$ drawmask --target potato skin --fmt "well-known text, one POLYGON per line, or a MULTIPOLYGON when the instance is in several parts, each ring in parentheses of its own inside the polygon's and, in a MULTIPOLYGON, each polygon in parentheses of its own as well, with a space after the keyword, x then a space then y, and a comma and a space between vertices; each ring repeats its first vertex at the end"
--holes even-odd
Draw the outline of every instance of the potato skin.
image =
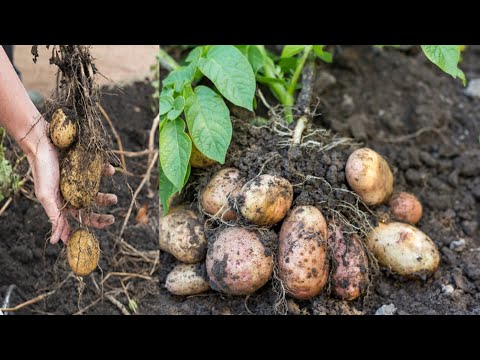
POLYGON ((230 221, 237 218, 237 213, 228 206, 228 198, 235 198, 240 190, 242 183, 240 182, 241 176, 239 170, 234 168, 225 168, 216 173, 205 187, 200 196, 202 208, 207 214, 219 216, 223 214, 222 219, 225 221, 230 221))
POLYGON ((326 222, 321 212, 316 208, 312 206, 298 206, 292 210, 284 221, 279 234, 278 261, 279 276, 283 283, 286 289, 288 294, 298 299, 309 299, 319 294, 327 283, 329 270, 326 241, 328 233, 326 222))
POLYGON ((206 261, 206 267, 212 289, 228 294, 235 295, 245 295, 253 293, 264 285, 271 277, 273 270, 273 257, 270 251, 263 245, 257 232, 252 231, 239 227, 231 227, 220 232, 214 243, 209 245, 206 261))
POLYGON ((74 273, 78 276, 86 276, 95 270, 98 265, 100 254, 99 242, 93 233, 85 229, 79 229, 72 234, 67 243, 67 259, 70 266, 74 273))
POLYGON ((368 286, 368 258, 357 234, 347 234, 343 232, 341 226, 331 226, 328 244, 330 252, 332 255, 332 268, 331 286, 333 295, 342 300, 353 300, 364 294, 368 286))
POLYGON ((388 224, 380 223, 368 236, 366 242, 367 246, 377 259, 379 264, 390 269, 394 272, 405 277, 414 278, 416 277, 423 278, 434 273, 438 268, 440 260, 439 252, 434 242, 428 236, 418 229, 408 224, 396 222, 392 222, 388 224))
POLYGON ((393 195, 389 202, 390 209, 392 214, 396 219, 412 224, 417 224, 420 220, 422 216, 422 206, 420 202, 415 195, 407 192, 401 192, 393 195))
POLYGON ((202 153, 200 152, 193 142, 192 143, 192 148, 191 155, 189 161, 191 166, 195 168, 205 168, 217 163, 216 161, 207 157, 202 153))
POLYGON ((167 276, 165 286, 169 292, 175 295, 184 295, 182 296, 198 294, 209 290, 210 288, 208 282, 204 263, 200 263, 196 264, 177 264, 167 276))
POLYGON ((69 111, 59 108, 53 113, 49 127, 50 138, 54 145, 60 149, 66 149, 72 145, 75 140, 77 136, 77 124, 74 118, 73 112, 69 111))
POLYGON ((393 191, 393 186, 394 180, 392 172, 387 162, 380 154, 369 148, 362 148, 353 152, 347 160, 345 173, 348 182, 353 191, 359 195, 362 200, 366 205, 373 206, 379 205, 385 202, 389 198, 393 191))
POLYGON ((283 219, 292 205, 293 197, 293 187, 289 181, 281 177, 265 174, 257 177, 251 180, 244 185, 240 191, 236 201, 239 202, 239 209, 243 217, 256 225, 269 226, 276 224, 283 219))
POLYGON ((89 205, 98 193, 100 186, 102 163, 102 158, 100 153, 94 153, 88 152, 78 143, 69 149, 65 158, 62 163, 60 178, 60 189, 63 197, 69 205, 77 209, 84 208, 89 205))
POLYGON ((168 215, 160 218, 159 229, 160 234, 159 241, 160 249, 171 254, 181 262, 191 264, 200 262, 205 259, 207 245, 207 241, 203 230, 203 226, 198 219, 197 215, 191 210, 181 207, 170 210, 168 215))

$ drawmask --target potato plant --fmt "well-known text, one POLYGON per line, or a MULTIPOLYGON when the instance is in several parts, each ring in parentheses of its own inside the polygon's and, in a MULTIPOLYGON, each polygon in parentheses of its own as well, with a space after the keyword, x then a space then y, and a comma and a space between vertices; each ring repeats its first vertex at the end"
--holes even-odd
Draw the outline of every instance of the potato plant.
POLYGON ((6 137, 6 131, 0 127, 0 202, 6 198, 16 193, 19 188, 21 184, 20 176, 16 173, 14 167, 5 156, 4 141, 6 137))

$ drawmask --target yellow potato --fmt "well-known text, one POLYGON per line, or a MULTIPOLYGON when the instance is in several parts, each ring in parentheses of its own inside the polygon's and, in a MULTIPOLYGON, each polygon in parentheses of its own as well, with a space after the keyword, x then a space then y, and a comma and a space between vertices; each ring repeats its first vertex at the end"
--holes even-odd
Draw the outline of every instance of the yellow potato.
POLYGON ((205 259, 207 247, 207 240, 203 231, 203 226, 198 219, 197 215, 191 210, 182 207, 178 207, 171 210, 168 215, 160 218, 160 237, 159 239, 160 249, 171 254, 181 262, 190 264, 200 262, 205 259))
POLYGON ((66 157, 62 163, 60 178, 60 189, 63 197, 67 202, 71 206, 78 209, 87 207, 97 195, 100 187, 102 164, 102 156, 98 153, 93 153, 85 151, 81 145, 77 143, 68 152, 66 157))
POLYGON ((428 236, 418 229, 408 224, 396 222, 386 224, 380 223, 367 237, 366 243, 371 252, 375 255, 380 265, 390 269, 397 274, 409 277, 422 277, 433 274, 437 270, 440 260, 440 255, 436 245, 428 236))
POLYGON ((177 264, 174 268, 167 276, 165 286, 169 292, 175 295, 195 295, 209 290, 210 288, 206 275, 205 265, 202 263, 197 264, 177 264))
POLYGON ((392 172, 388 164, 383 157, 373 150, 368 148, 362 148, 353 152, 349 157, 346 164, 346 178, 353 191, 359 195, 359 196, 366 205, 374 206, 382 204, 389 198, 393 191, 393 186, 394 180, 392 172))
POLYGON ((221 170, 213 176, 202 192, 201 197, 201 204, 204 211, 208 214, 219 217, 226 221, 237 219, 237 213, 229 207, 228 200, 230 198, 235 198, 241 188, 240 173, 236 168, 227 168, 221 170))
POLYGON ((257 177, 251 180, 244 185, 240 191, 237 200, 239 204, 239 209, 243 217, 257 225, 266 226, 274 225, 283 219, 292 205, 293 197, 293 187, 289 181, 281 177, 265 174, 257 177))
POLYGON ((72 145, 75 140, 77 136, 77 126, 76 119, 73 118, 73 114, 70 112, 68 116, 63 109, 59 108, 53 113, 49 128, 50 137, 54 145, 61 149, 66 149, 72 145))
POLYGON ((98 241, 93 233, 85 229, 79 229, 73 233, 67 243, 67 259, 70 266, 74 273, 79 276, 86 276, 95 270, 98 265, 100 254, 100 249, 98 241))

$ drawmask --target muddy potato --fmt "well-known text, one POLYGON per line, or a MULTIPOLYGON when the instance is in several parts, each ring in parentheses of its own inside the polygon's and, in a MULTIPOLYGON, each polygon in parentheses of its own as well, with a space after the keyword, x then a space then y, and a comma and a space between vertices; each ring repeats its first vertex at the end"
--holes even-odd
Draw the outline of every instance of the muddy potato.
POLYGON ((257 177, 251 180, 244 185, 237 196, 237 202, 239 205, 239 209, 243 217, 257 225, 268 226, 274 225, 283 219, 292 205, 293 197, 293 187, 289 181, 281 177, 265 174, 257 177))
POLYGON ((439 252, 435 244, 428 236, 418 229, 408 224, 396 222, 386 224, 380 223, 369 235, 366 242, 367 246, 377 259, 380 265, 390 269, 397 274, 409 277, 418 277, 422 278, 435 272, 439 266, 440 258, 439 252))
POLYGON ((75 120, 74 115, 71 111, 64 110, 60 108, 53 113, 49 127, 50 138, 55 146, 61 149, 66 149, 72 145, 76 138, 77 134, 77 124, 75 120))
POLYGON ((419 200, 413 194, 405 192, 401 192, 393 195, 389 202, 390 209, 393 216, 397 219, 411 224, 415 224, 419 222, 421 218, 422 214, 422 206, 419 200))
POLYGON ((83 147, 78 143, 69 149, 67 154, 62 163, 60 178, 60 189, 63 197, 67 202, 71 206, 78 209, 87 207, 97 195, 100 187, 102 164, 102 158, 100 153, 93 153, 85 151, 83 147))
POLYGON ((175 295, 184 295, 182 296, 198 294, 206 291, 210 289, 206 273, 205 264, 203 263, 196 264, 177 264, 167 276, 165 286, 169 292, 175 295))
POLYGON ((312 206, 298 206, 292 210, 284 221, 279 234, 278 261, 279 276, 283 283, 288 294, 298 299, 309 299, 319 294, 327 283, 329 271, 326 242, 328 234, 327 225, 321 212, 316 208, 312 206))
POLYGON ((368 258, 357 234, 345 234, 340 226, 331 226, 331 229, 328 242, 329 249, 332 256, 332 263, 331 286, 333 295, 342 300, 353 300, 364 294, 368 286, 368 258))
POLYGON ((67 259, 70 266, 74 273, 78 276, 86 276, 95 270, 98 265, 100 254, 100 249, 98 241, 93 233, 85 229, 79 229, 72 234, 67 243, 67 259))
POLYGON ((207 241, 203 231, 203 226, 198 219, 197 215, 193 211, 183 207, 178 207, 171 210, 168 215, 160 218, 160 225, 159 227, 160 235, 159 239, 160 249, 171 254, 181 262, 190 264, 199 262, 205 259, 207 245, 207 241))
POLYGON ((191 155, 189 161, 191 166, 195 168, 205 168, 217 163, 216 161, 207 157, 202 153, 200 152, 196 146, 195 146, 192 141, 192 148, 191 155))
POLYGON ((268 281, 272 274, 273 270, 273 257, 271 251, 264 246, 261 241, 258 233, 239 227, 230 227, 220 233, 214 243, 209 245, 206 261, 206 265, 211 287, 215 290, 234 295, 245 295, 253 293, 260 288, 268 281))
POLYGON ((233 220, 237 218, 237 213, 229 207, 228 199, 236 197, 242 185, 240 181, 241 176, 239 170, 232 168, 227 168, 221 170, 214 175, 201 194, 201 204, 204 211, 208 214, 220 217, 224 220, 227 221, 233 220))
POLYGON ((362 148, 353 152, 349 157, 346 164, 346 178, 353 191, 358 194, 364 203, 371 206, 382 204, 389 198, 393 191, 393 185, 394 181, 392 172, 387 162, 381 155, 369 148, 362 148))

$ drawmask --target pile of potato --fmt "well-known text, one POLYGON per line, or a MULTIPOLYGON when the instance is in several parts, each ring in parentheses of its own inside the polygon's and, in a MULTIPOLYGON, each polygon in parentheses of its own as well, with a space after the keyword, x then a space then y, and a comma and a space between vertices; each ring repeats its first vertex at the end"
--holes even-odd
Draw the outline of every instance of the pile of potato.
POLYGON ((369 284, 369 263, 367 249, 375 256, 379 264, 402 276, 409 277, 423 277, 437 271, 440 257, 438 250, 431 239, 412 225, 420 220, 422 213, 421 204, 415 196, 404 192, 393 194, 393 174, 387 162, 376 152, 368 148, 362 148, 353 152, 348 159, 345 171, 347 181, 351 188, 367 206, 374 207, 388 202, 392 216, 401 222, 380 223, 366 238, 344 231, 342 224, 326 221, 323 213, 329 210, 309 205, 292 207, 293 199, 293 186, 287 179, 265 173, 245 183, 236 168, 224 168, 214 175, 199 196, 201 206, 204 212, 214 219, 232 225, 216 233, 214 241, 208 242, 198 215, 186 207, 176 207, 160 221, 160 248, 176 257, 183 264, 177 265, 167 278, 166 287, 172 294, 189 295, 212 289, 231 295, 244 295, 253 293, 268 282, 276 265, 279 277, 288 295, 298 299, 309 299, 318 295, 329 284, 333 295, 339 299, 352 300, 364 294, 369 284), (262 241, 262 233, 255 229, 269 228, 282 222, 276 239, 275 254, 262 241), (197 267, 205 262, 206 272, 199 272, 197 267), (242 228, 239 223, 256 225, 242 228))

